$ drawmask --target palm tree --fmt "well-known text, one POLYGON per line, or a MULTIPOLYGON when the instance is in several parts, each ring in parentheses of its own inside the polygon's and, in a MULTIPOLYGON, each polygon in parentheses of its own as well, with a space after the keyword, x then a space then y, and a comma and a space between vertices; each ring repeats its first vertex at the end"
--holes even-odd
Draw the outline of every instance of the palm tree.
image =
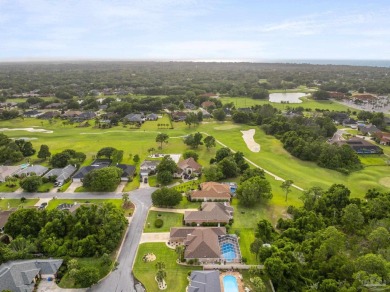
POLYGON ((156 274, 156 280, 161 283, 162 282, 164 281, 167 275, 165 271, 166 270, 158 270, 158 272, 156 274))
POLYGON ((156 264, 156 268, 159 270, 164 270, 166 266, 164 262, 157 262, 156 264))

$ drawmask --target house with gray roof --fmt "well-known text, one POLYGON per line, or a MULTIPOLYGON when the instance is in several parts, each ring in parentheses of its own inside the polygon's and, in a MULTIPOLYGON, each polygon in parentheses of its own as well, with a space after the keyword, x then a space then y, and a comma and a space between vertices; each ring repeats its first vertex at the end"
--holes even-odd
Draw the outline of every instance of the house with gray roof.
POLYGON ((184 216, 184 220, 185 224, 191 224, 195 223, 199 226, 203 223, 205 223, 228 224, 231 219, 233 219, 233 208, 226 201, 225 203, 219 202, 203 202, 199 211, 185 211, 184 216))
POLYGON ((136 170, 135 166, 131 165, 123 164, 116 164, 118 165, 114 165, 119 168, 123 171, 121 177, 121 181, 129 181, 130 178, 133 178, 136 170))
POLYGON ((15 292, 33 292, 36 282, 39 278, 55 278, 56 274, 58 270, 62 264, 63 260, 61 259, 47 259, 43 260, 27 260, 13 261, 5 263, 0 266, 0 291, 7 290, 15 292))
POLYGON ((213 270, 215 271, 192 271, 190 277, 190 282, 187 288, 187 292, 221 292, 220 276, 220 272, 217 270, 213 270))
POLYGON ((129 114, 124 117, 124 120, 126 120, 131 123, 137 123, 142 124, 144 121, 144 115, 142 114, 129 114))
POLYGON ((140 173, 141 181, 146 183, 150 174, 155 174, 157 170, 157 166, 159 165, 160 161, 158 160, 146 160, 144 161, 143 161, 140 167, 140 173))
POLYGON ((56 182, 60 183, 64 183, 64 181, 71 177, 71 175, 78 169, 72 165, 69 165, 63 168, 56 168, 52 169, 43 176, 46 178, 48 178, 52 176, 56 176, 56 182))
POLYGON ((22 168, 19 166, 0 166, 0 182, 5 182, 5 179, 10 176, 13 176, 16 172, 20 170, 22 168))
POLYGON ((48 171, 48 168, 40 165, 31 165, 27 167, 19 170, 14 174, 20 176, 24 174, 27 176, 29 176, 34 173, 38 176, 42 176, 44 174, 48 171))
POLYGON ((150 113, 152 114, 149 114, 146 116, 146 120, 151 121, 157 121, 158 119, 158 115, 153 113, 150 113))

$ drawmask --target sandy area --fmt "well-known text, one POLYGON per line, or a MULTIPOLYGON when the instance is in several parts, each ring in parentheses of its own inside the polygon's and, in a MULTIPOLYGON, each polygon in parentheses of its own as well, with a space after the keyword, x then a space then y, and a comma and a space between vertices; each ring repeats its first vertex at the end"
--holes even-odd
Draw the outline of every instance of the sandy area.
POLYGON ((256 142, 254 141, 255 129, 251 129, 246 131, 241 131, 242 135, 243 133, 243 138, 248 148, 253 152, 260 152, 260 145, 256 142))
POLYGON ((33 132, 48 133, 53 133, 53 131, 49 130, 42 129, 28 128, 0 128, 0 132, 7 131, 22 131, 33 132))

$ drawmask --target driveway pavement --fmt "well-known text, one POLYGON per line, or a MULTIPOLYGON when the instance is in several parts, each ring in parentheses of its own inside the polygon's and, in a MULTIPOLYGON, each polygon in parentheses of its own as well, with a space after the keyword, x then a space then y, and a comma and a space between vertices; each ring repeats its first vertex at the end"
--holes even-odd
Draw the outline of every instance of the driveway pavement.
POLYGON ((38 287, 37 292, 83 292, 87 290, 85 289, 65 289, 61 288, 53 281, 47 281, 46 279, 42 279, 38 287))
POLYGON ((149 242, 168 242, 170 233, 168 232, 164 232, 160 233, 142 233, 140 244, 142 243, 149 242))

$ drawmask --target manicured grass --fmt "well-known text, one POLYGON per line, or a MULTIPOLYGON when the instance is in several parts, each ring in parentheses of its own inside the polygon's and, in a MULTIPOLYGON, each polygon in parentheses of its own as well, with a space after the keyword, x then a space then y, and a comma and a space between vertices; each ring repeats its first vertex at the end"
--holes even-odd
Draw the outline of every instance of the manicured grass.
POLYGON ((124 192, 128 192, 139 188, 140 184, 139 177, 137 176, 133 178, 133 181, 127 183, 124 188, 123 191, 124 192))
POLYGON ((183 222, 183 214, 177 213, 167 212, 153 211, 149 211, 147 219, 145 224, 144 231, 145 232, 169 232, 171 227, 178 227, 182 226, 183 222), (160 228, 156 228, 154 224, 156 219, 160 219, 163 220, 163 226, 160 228))
POLYGON ((245 263, 250 264, 258 264, 257 260, 256 255, 250 252, 250 247, 251 243, 255 240, 255 233, 254 229, 248 228, 244 229, 232 229, 228 232, 231 233, 235 233, 236 230, 238 230, 239 234, 238 236, 239 238, 239 242, 242 258, 246 258, 247 262, 245 263))
POLYGON ((0 209, 3 210, 7 210, 9 205, 10 208, 23 207, 34 206, 38 201, 38 199, 26 199, 24 203, 22 203, 20 199, 0 199, 0 209))
POLYGON ((64 203, 68 204, 72 204, 76 202, 79 203, 91 203, 99 205, 105 203, 111 203, 115 205, 116 207, 121 208, 123 203, 121 199, 52 199, 54 200, 50 200, 48 204, 47 209, 50 210, 57 208, 57 206, 64 203))
POLYGON ((149 176, 148 179, 149 186, 154 187, 156 187, 158 183, 157 180, 157 176, 155 175, 151 175, 153 176, 149 176))
POLYGON ((182 193, 184 193, 191 190, 195 190, 198 189, 199 184, 205 181, 205 179, 203 175, 201 179, 200 179, 188 181, 184 183, 182 183, 174 187, 173 188, 182 193))
POLYGON ((54 183, 50 182, 42 184, 38 189, 38 192, 49 192, 53 187, 54 189, 54 183))
MULTIPOLYGON (((103 264, 102 260, 98 258, 76 258, 79 264, 80 268, 86 267, 87 268, 97 268, 99 273, 99 279, 101 279, 107 275, 112 269, 115 263, 114 262, 115 257, 114 256, 114 252, 111 256, 112 261, 113 261, 111 265, 107 265, 103 264)), ((73 279, 69 277, 69 273, 66 273, 63 277, 58 285, 59 287, 64 288, 84 288, 77 285, 76 286, 73 279)))
POLYGON ((87 192, 87 189, 85 187, 82 186, 78 187, 73 191, 77 193, 78 192, 87 192))
POLYGON ((68 189, 72 182, 70 179, 69 181, 65 183, 62 187, 59 188, 60 192, 64 192, 68 189))
POLYGON ((155 267, 156 262, 164 262, 166 266, 167 280, 166 278, 167 287, 166 291, 175 292, 183 292, 188 284, 187 276, 189 272, 193 270, 199 270, 199 267, 190 267, 182 266, 176 263, 177 255, 174 250, 170 249, 163 243, 144 243, 139 246, 135 263, 133 269, 134 276, 145 286, 147 292, 156 292, 160 291, 158 288, 157 283, 154 279, 157 271, 155 267), (152 253, 156 255, 156 261, 144 263, 141 258, 148 253, 152 253))
POLYGON ((146 121, 142 124, 140 129, 142 130, 151 131, 159 131, 163 132, 171 127, 171 123, 169 118, 167 114, 164 114, 162 118, 160 118, 156 121, 146 121), (169 125, 167 126, 158 126, 159 124, 162 125, 160 124, 169 125))
POLYGON ((0 183, 0 192, 13 192, 19 188, 19 183, 17 182, 16 181, 16 185, 11 187, 9 187, 5 184, 7 183, 0 183))
POLYGON ((181 202, 173 208, 178 209, 198 209, 200 207, 201 203, 202 202, 194 202, 188 201, 187 197, 183 196, 183 198, 181 202))

